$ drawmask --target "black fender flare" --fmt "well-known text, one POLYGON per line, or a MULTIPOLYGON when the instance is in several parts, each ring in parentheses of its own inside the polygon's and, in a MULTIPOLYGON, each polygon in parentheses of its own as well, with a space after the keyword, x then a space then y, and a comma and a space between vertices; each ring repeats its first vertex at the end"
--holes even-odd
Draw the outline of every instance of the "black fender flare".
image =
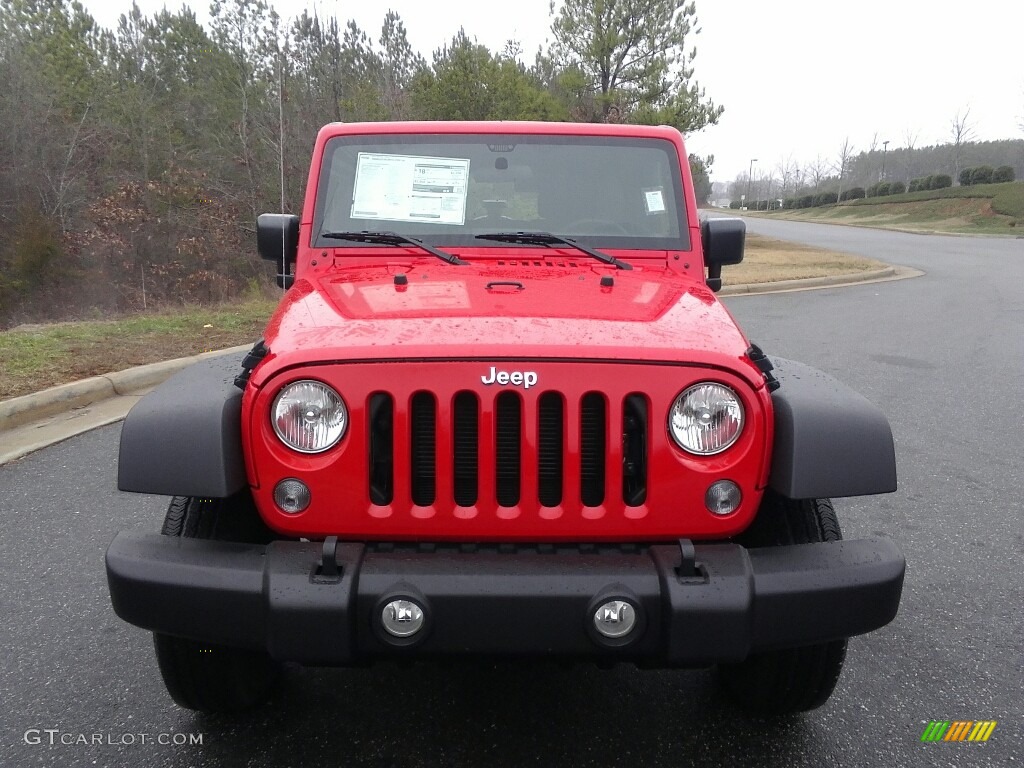
POLYGON ((780 494, 794 499, 857 496, 894 492, 897 487, 895 451, 891 428, 883 412, 861 395, 827 374, 804 364, 772 356, 774 374, 781 386, 772 393, 774 412, 774 444, 769 486, 780 494))
POLYGON ((241 371, 241 359, 234 354, 203 360, 177 373, 140 400, 127 415, 121 431, 118 468, 118 488, 123 491, 171 496, 176 495, 226 498, 247 486, 240 427, 242 391, 232 382, 241 371))

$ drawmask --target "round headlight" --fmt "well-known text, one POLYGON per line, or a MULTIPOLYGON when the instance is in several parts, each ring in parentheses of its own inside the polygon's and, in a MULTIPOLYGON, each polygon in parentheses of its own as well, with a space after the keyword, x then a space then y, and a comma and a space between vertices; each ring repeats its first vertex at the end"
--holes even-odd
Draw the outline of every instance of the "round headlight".
POLYGON ((675 399, 669 414, 669 431, 676 443, 687 452, 699 455, 712 455, 724 451, 735 443, 742 431, 744 417, 742 405, 736 393, 726 386, 710 382, 702 382, 688 388, 675 399))
POLYGON ((324 451, 338 443, 347 428, 348 416, 344 402, 335 390, 321 382, 310 380, 301 380, 285 386, 275 398, 271 411, 271 419, 275 433, 288 447, 303 453, 316 453, 324 451))

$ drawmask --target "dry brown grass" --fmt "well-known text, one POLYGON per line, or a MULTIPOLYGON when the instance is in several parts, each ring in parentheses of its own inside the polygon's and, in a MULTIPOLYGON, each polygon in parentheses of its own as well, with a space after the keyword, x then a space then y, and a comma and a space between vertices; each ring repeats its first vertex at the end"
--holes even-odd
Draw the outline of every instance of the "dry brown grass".
POLYGON ((848 254, 820 249, 802 244, 787 242, 747 233, 744 262, 739 265, 725 268, 723 274, 725 284, 765 283, 786 280, 852 274, 883 268, 888 265, 881 262, 848 254))
POLYGON ((249 300, 235 304, 209 308, 189 307, 107 321, 89 321, 20 326, 0 333, 0 399, 7 399, 73 381, 136 366, 252 342, 259 338, 275 305, 273 300, 249 300))

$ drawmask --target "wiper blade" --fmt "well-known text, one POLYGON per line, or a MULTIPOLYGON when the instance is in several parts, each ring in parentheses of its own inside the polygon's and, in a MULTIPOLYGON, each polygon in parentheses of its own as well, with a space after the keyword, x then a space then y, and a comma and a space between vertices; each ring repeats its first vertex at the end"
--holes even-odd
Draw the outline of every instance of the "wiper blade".
POLYGON ((549 245, 565 245, 582 252, 604 263, 615 266, 619 269, 628 270, 632 269, 631 265, 605 253, 582 245, 573 240, 544 232, 505 232, 478 234, 476 238, 481 239, 520 244, 549 245))
POLYGON ((389 245, 398 245, 409 244, 435 256, 450 264, 457 265, 465 265, 469 263, 452 254, 437 249, 417 239, 393 232, 370 231, 321 232, 320 237, 324 238, 366 243, 389 245))

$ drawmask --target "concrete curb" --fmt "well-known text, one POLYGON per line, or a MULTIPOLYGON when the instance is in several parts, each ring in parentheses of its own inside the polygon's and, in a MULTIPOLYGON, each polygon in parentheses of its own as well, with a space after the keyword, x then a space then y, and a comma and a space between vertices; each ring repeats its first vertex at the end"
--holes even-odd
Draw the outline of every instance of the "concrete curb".
POLYGON ((896 276, 897 271, 895 267, 890 266, 882 269, 867 271, 860 273, 778 281, 767 283, 753 283, 724 286, 718 295, 725 296, 758 293, 769 293, 825 287, 837 287, 869 282, 890 278, 896 276))
POLYGON ((174 373, 206 357, 248 351, 252 346, 248 344, 222 350, 135 367, 62 385, 19 397, 0 402, 0 433, 44 418, 91 405, 97 402, 118 396, 131 394, 155 386, 168 378, 174 373))
POLYGON ((108 378, 100 376, 69 383, 27 395, 0 402, 0 432, 43 418, 115 396, 114 386, 108 378))

